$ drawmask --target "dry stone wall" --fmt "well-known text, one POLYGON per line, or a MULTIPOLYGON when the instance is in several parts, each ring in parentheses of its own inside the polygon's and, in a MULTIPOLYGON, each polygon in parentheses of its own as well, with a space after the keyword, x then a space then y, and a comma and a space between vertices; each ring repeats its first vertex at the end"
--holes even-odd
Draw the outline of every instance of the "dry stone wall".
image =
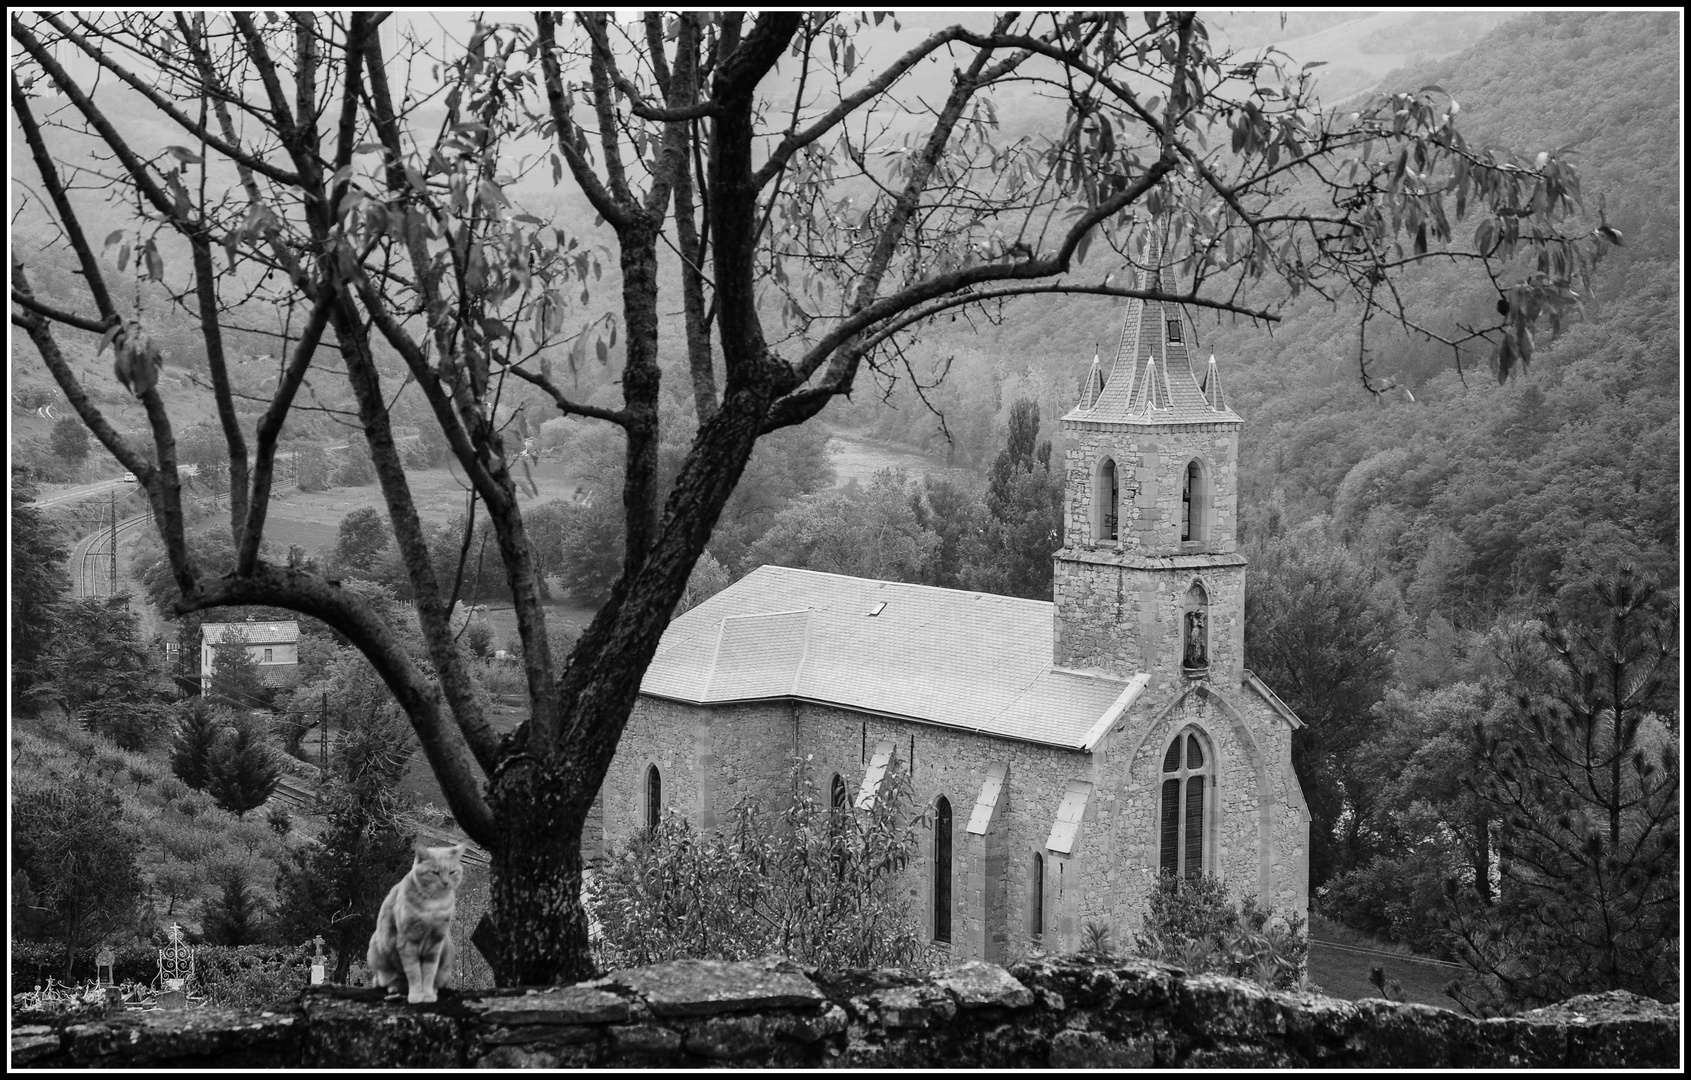
POLYGON ((892 1068, 1092 1067, 1567 1068, 1676 1068, 1679 1064, 1679 1008, 1619 992, 1585 997, 1517 1018, 1478 1020, 1428 1006, 1272 992, 1223 976, 1187 977, 1177 969, 1148 962, 1069 958, 1026 961, 1008 970, 974 960, 920 979, 895 971, 824 974, 778 960, 752 962, 680 961, 620 972, 575 986, 461 995, 447 991, 437 1003, 415 1006, 382 1000, 380 991, 314 987, 294 1005, 252 1014, 216 1009, 64 1018, 50 1024, 13 1010, 11 1065, 34 1068, 267 1068, 658 1067, 690 1066, 892 1068))

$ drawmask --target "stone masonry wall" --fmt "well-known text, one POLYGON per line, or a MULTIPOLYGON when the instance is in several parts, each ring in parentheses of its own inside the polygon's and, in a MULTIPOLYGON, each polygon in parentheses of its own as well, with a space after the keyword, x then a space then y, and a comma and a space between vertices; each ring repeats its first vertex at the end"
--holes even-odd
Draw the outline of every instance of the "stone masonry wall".
POLYGON ((1207 806, 1206 870, 1221 878, 1235 895, 1253 894, 1284 915, 1307 918, 1308 814, 1290 764, 1290 726, 1253 692, 1236 684, 1228 691, 1218 682, 1203 682, 1173 703, 1152 704, 1130 711, 1115 731, 1102 769, 1097 814, 1082 833, 1088 860, 1112 868, 1086 901, 1086 917, 1109 920, 1118 936, 1134 931, 1159 868, 1159 801, 1138 793, 1158 791, 1164 754, 1177 733, 1197 729, 1212 767, 1207 806))
POLYGON ((614 973, 590 982, 541 990, 443 994, 438 1003, 414 1006, 382 1000, 381 990, 307 989, 296 1004, 253 1013, 216 1009, 47 1018, 13 1013, 10 1064, 15 1068, 463 1068, 467 1067, 1108 1068, 1137 1067, 1254 1068, 1676 1068, 1679 1064, 1679 1008, 1619 992, 1583 997, 1517 1018, 1481 1020, 1422 1005, 1271 992, 1225 976, 1186 976, 1177 969, 1148 962, 1071 957, 1025 961, 1009 969, 974 961, 919 978, 895 971, 825 974, 778 960, 756 962, 682 961, 614 973))
MULTIPOLYGON (((826 798, 833 775, 839 774, 854 802, 877 745, 887 741, 910 769, 917 805, 930 812, 942 794, 951 802, 953 818, 953 937, 947 952, 959 958, 1001 958, 1030 947, 1033 855, 1046 856, 1047 947, 1077 948, 1082 925, 1061 915, 1059 901, 1075 875, 1075 868, 1059 869, 1060 858, 1044 850, 1060 800, 1070 781, 1086 774, 1088 758, 1072 751, 804 702, 764 702, 706 708, 642 697, 634 712, 602 788, 606 840, 616 846, 645 824, 644 777, 648 764, 657 764, 663 777, 664 803, 709 829, 743 793, 752 793, 777 806, 786 797, 788 770, 795 747, 809 758, 820 798, 826 798), (1006 774, 988 837, 971 837, 966 828, 988 774, 995 765, 1006 774)), ((932 832, 925 830, 921 850, 906 874, 908 900, 926 935, 932 937, 932 832)))
MULTIPOLYGON (((917 807, 930 812, 942 795, 952 803, 952 938, 941 951, 955 958, 1004 961, 1037 946, 1058 951, 1079 948, 1087 922, 1104 922, 1119 942, 1131 941, 1157 872, 1158 789, 1161 755, 1176 729, 1195 723, 1207 737, 1216 765, 1208 865, 1240 895, 1255 893, 1287 915, 1307 912, 1307 885, 1302 874, 1308 824, 1289 764, 1289 727, 1252 693, 1235 685, 1231 693, 1190 696, 1171 712, 1169 694, 1145 701, 1126 716, 1094 755, 804 702, 767 702, 705 708, 643 698, 634 713, 602 790, 606 839, 617 845, 645 825, 645 769, 655 762, 663 778, 664 802, 708 830, 746 792, 777 806, 786 798, 790 757, 795 747, 809 757, 819 797, 825 798, 836 773, 855 801, 876 746, 890 742, 899 760, 910 765, 917 807), (1092 788, 1073 849, 1066 854, 1046 848, 1059 806, 1072 781, 1092 788), (992 776, 1003 778, 985 835, 967 832, 972 812, 992 776), (1043 935, 1033 939, 1036 866, 1044 873, 1043 935)), ((929 939, 933 939, 933 833, 927 828, 903 881, 912 914, 929 939)))
POLYGON ((1183 671, 1183 604, 1193 582, 1201 584, 1208 598, 1207 637, 1210 677, 1218 681, 1236 681, 1243 670, 1244 559, 1239 555, 1184 556, 1150 559, 1106 551, 1063 549, 1054 558, 1054 663, 1072 669, 1098 668, 1123 679, 1142 671, 1152 675, 1151 695, 1164 698, 1183 691, 1188 681, 1183 671))
POLYGON ((1237 447, 1239 424, 1187 424, 1164 427, 1070 423, 1063 425, 1072 440, 1066 455, 1065 547, 1093 546, 1153 556, 1195 549, 1222 553, 1236 550, 1237 522, 1237 447), (1208 475, 1210 499, 1209 542, 1203 545, 1182 545, 1180 534, 1182 492, 1186 465, 1195 457, 1202 459, 1208 475), (1100 458, 1108 455, 1117 468, 1119 509, 1118 541, 1095 540, 1094 502, 1103 495, 1094 489, 1100 458))

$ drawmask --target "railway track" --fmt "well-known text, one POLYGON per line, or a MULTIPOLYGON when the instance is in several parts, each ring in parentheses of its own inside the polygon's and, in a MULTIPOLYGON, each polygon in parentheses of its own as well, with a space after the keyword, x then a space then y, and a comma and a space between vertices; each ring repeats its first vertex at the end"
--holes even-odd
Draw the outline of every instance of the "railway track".
POLYGON ((112 595, 111 568, 113 556, 114 530, 116 541, 120 543, 122 537, 150 520, 151 514, 142 514, 117 522, 115 530, 109 526, 103 527, 78 541, 72 553, 71 564, 75 569, 72 594, 77 598, 112 595))
MULTIPOLYGON (((461 838, 450 836, 437 829, 424 824, 412 815, 404 815, 400 822, 420 838, 440 846, 461 843, 467 844, 463 861, 485 869, 490 863, 490 858, 485 851, 461 838)), ((316 806, 316 794, 311 784, 295 776, 283 774, 272 797, 272 801, 278 801, 296 810, 308 813, 313 812, 316 806)))
MULTIPOLYGON (((69 561, 73 571, 72 594, 75 599, 112 595, 113 529, 108 523, 78 540, 74 547, 69 561)), ((119 521, 116 526, 116 538, 120 547, 124 537, 151 520, 151 511, 119 521)), ((280 494, 297 487, 297 478, 290 477, 276 481, 273 493, 280 494)), ((215 496, 204 500, 213 510, 222 507, 227 496, 215 496)))

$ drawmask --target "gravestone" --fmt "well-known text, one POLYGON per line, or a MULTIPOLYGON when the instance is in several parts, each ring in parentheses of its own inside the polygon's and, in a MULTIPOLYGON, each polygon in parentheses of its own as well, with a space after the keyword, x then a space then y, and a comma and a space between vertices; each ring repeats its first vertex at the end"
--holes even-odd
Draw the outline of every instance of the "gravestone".
POLYGON ((115 981, 113 975, 113 967, 115 960, 115 955, 108 945, 102 948, 95 958, 97 974, 96 981, 97 985, 103 987, 112 986, 115 981))
POLYGON ((314 986, 324 984, 326 980, 326 958, 322 955, 323 938, 319 935, 314 938, 314 953, 310 969, 310 984, 314 986))

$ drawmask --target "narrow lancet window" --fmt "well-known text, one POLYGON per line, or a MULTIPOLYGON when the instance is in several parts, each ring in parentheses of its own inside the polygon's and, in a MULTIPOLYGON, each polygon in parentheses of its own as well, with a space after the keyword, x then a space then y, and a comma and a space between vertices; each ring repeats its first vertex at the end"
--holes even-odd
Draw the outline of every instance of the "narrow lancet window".
POLYGON ((661 821, 662 794, 660 772, 654 764, 648 767, 646 791, 646 808, 647 828, 649 833, 655 833, 661 821))
POLYGON ((1106 457, 1100 466, 1096 497, 1099 501, 1097 539, 1111 541, 1118 540, 1119 488, 1117 470, 1114 462, 1106 457))
POLYGON ((941 795, 936 804, 934 826, 933 867, 933 937, 936 942, 951 943, 952 888, 952 809, 948 799, 941 795))

